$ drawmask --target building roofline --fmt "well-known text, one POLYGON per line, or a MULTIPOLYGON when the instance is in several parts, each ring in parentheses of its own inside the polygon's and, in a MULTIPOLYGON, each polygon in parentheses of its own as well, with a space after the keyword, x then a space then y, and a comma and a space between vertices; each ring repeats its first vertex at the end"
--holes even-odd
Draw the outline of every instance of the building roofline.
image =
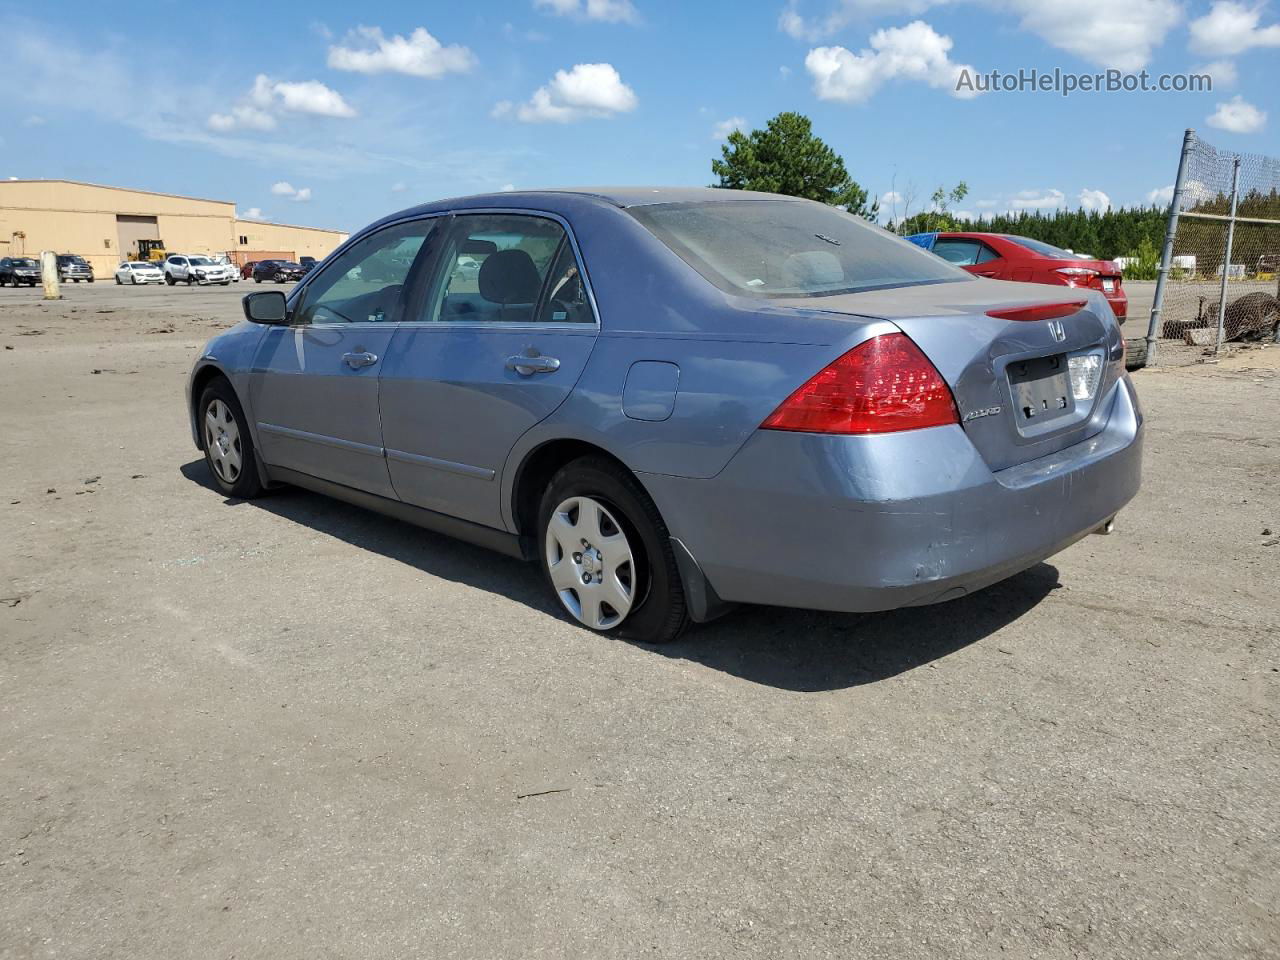
POLYGON ((237 222, 254 223, 261 223, 293 229, 311 230, 329 233, 349 234, 350 231, 320 227, 291 224, 267 220, 253 220, 239 216, 235 201, 221 200, 117 186, 59 178, 23 178, 0 180, 0 185, 13 183, 18 184, 66 184, 183 200, 221 204, 232 207, 232 219, 237 222))
POLYGON ((338 229, 285 223, 272 220, 251 219, 239 216, 233 218, 236 223, 257 224, 268 226, 276 226, 291 229, 301 229, 329 233, 350 235, 351 231, 338 229))
POLYGON ((18 179, 0 180, 0 185, 11 183, 34 184, 54 184, 59 183, 85 186, 102 189, 179 199, 230 205, 234 207, 234 201, 174 194, 155 191, 59 178, 37 179, 18 179))

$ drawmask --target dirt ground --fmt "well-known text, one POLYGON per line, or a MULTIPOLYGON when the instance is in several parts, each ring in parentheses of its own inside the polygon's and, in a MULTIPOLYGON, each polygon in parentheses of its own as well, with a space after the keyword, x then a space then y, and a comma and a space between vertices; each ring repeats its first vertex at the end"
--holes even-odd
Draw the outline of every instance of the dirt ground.
POLYGON ((1149 424, 1144 488, 1109 537, 1092 537, 1010 581, 944 606, 861 617, 747 608, 660 650, 599 638, 557 617, 534 568, 300 491, 243 504, 219 497, 190 441, 183 408, 184 377, 203 339, 235 321, 244 289, 125 289, 98 282, 45 306, 36 291, 0 289, 0 958, 153 958, 874 957, 879 958, 1280 957, 1280 656, 1280 348, 1246 350, 1213 365, 1136 373, 1149 424))

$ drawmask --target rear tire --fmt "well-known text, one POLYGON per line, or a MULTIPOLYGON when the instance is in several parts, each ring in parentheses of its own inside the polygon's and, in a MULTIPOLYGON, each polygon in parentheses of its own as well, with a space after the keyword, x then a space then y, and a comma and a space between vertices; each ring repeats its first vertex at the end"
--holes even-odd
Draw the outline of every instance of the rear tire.
POLYGON ((197 408, 197 423, 206 461, 216 485, 227 496, 242 499, 252 499, 260 495, 264 489, 259 479, 253 445, 244 414, 234 390, 225 378, 219 377, 210 382, 203 392, 197 408))
MULTIPOLYGON (((648 644, 662 644, 676 639, 690 623, 686 602, 667 528, 652 500, 629 472, 606 457, 587 456, 567 464, 554 475, 543 494, 538 512, 535 545, 546 580, 564 610, 589 629, 648 644), (615 547, 600 551, 597 536, 617 545, 619 532, 630 555, 627 572, 620 579, 629 600, 628 610, 618 619, 597 616, 603 623, 591 623, 584 615, 589 609, 601 609, 588 592, 606 588, 606 578, 618 578, 619 569, 606 562, 615 547), (576 518, 563 512, 566 504, 593 504, 603 508, 594 533, 578 510, 576 518), (601 577, 580 586, 579 579, 585 573, 601 577), (555 514, 559 535, 550 528, 555 514), (573 543, 564 543, 567 530, 573 543)), ((603 607, 611 607, 605 594, 603 607)))
POLYGON ((1126 341, 1126 351, 1125 366, 1127 371, 1134 371, 1142 369, 1147 365, 1147 354, 1148 350, 1145 337, 1126 341))

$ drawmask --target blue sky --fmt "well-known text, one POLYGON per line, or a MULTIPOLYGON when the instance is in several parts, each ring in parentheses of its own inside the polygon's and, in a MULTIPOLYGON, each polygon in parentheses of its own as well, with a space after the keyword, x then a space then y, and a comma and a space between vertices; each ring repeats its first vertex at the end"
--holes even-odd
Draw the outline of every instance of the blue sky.
POLYGON ((1076 0, 1064 6, 1032 0, 685 0, 498 0, 468 5, 428 2, 357 5, 316 1, 303 5, 189 5, 67 4, 54 17, 29 4, 0 4, 5 33, 0 68, 9 110, 0 130, 0 177, 73 179, 236 201, 241 212, 285 222, 350 229, 417 201, 497 189, 576 184, 707 184, 724 128, 758 126, 783 109, 804 112, 870 194, 921 208, 936 185, 966 180, 972 192, 960 206, 968 212, 1147 202, 1172 183, 1183 129, 1191 125, 1218 147, 1280 156, 1280 112, 1267 92, 1280 88, 1280 10, 1250 3, 1076 0), (1148 70, 1153 76, 1208 68, 1215 80, 1212 93, 995 93, 957 98, 954 77, 966 64, 979 72, 1148 70))

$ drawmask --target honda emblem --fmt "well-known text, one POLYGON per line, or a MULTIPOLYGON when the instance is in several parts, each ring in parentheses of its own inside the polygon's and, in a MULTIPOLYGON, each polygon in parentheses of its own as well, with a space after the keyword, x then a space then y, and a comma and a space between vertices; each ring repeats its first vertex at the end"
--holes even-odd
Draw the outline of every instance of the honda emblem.
POLYGON ((1047 323, 1050 334, 1056 342, 1063 342, 1066 338, 1066 334, 1065 329, 1061 321, 1057 320, 1051 320, 1047 323))

